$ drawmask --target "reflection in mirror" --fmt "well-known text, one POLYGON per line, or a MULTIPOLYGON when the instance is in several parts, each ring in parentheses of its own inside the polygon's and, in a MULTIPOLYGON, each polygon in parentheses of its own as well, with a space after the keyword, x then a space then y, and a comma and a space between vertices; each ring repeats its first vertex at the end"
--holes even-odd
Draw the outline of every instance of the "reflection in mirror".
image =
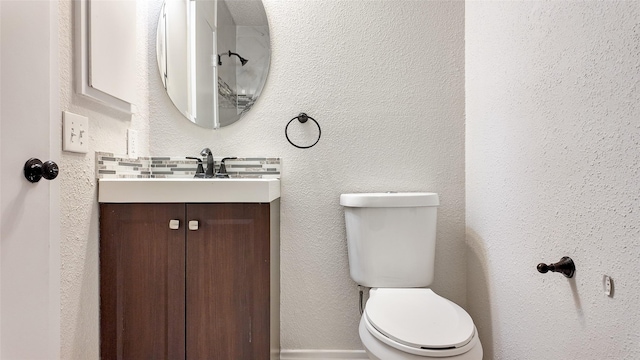
POLYGON ((157 36, 157 60, 164 87, 174 104, 187 119, 200 126, 208 128, 216 128, 231 124, 239 119, 250 110, 260 95, 267 78, 270 62, 270 40, 268 24, 264 8, 260 0, 165 0, 159 17, 157 36))

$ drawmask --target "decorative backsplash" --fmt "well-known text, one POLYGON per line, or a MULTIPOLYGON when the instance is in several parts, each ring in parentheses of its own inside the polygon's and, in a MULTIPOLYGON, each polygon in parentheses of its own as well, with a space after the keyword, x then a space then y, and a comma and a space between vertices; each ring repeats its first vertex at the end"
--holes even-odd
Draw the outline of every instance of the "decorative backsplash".
MULTIPOLYGON (((197 162, 183 157, 150 157, 128 158, 124 156, 103 152, 96 152, 96 178, 186 178, 193 177, 197 168, 197 162)), ((227 172, 231 178, 280 178, 281 168, 281 158, 269 157, 251 157, 225 161, 227 172)), ((222 157, 214 157, 215 168, 219 168, 222 157)))

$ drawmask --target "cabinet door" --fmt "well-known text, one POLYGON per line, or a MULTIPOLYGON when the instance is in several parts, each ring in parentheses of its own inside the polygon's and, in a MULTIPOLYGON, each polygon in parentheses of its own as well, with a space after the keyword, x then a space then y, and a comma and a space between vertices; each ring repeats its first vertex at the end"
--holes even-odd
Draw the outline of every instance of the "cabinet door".
POLYGON ((188 359, 269 359, 269 273, 270 269, 269 236, 269 204, 187 204, 187 220, 199 221, 199 229, 187 233, 187 257, 186 274, 187 278, 186 301, 187 305, 186 336, 188 359))
POLYGON ((101 359, 185 359, 184 295, 185 291, 185 204, 100 204, 100 303, 101 359), (180 228, 174 231, 168 227, 171 219, 179 220, 180 228))

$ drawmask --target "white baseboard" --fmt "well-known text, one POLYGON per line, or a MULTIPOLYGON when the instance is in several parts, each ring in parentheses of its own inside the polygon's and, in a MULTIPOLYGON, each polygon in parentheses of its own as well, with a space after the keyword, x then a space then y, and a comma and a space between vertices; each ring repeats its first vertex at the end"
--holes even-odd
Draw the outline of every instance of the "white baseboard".
POLYGON ((356 359, 361 360, 369 359, 364 350, 281 350, 281 360, 352 360, 356 359))

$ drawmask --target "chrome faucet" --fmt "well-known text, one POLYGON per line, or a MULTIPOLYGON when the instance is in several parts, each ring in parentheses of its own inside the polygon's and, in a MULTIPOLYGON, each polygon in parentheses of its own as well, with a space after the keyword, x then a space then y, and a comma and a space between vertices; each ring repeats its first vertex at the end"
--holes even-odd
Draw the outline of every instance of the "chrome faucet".
POLYGON ((214 176, 214 162, 212 153, 210 149, 206 148, 201 151, 200 155, 204 157, 206 156, 206 160, 207 166, 205 172, 205 178, 213 178, 214 176))

